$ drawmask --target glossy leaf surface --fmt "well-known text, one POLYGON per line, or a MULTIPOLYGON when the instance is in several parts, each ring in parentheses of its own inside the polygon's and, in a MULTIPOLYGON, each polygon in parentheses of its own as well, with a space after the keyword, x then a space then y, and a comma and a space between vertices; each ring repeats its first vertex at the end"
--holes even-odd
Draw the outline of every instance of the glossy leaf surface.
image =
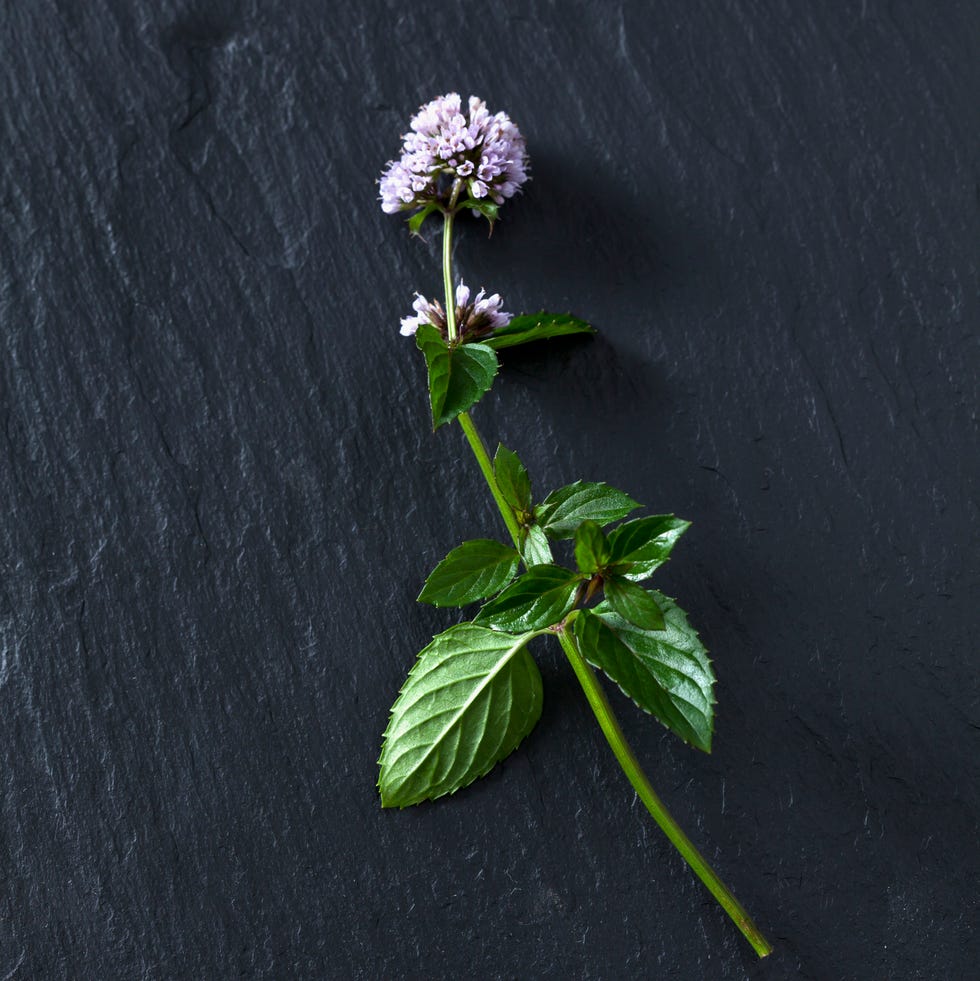
POLYGON ((416 332, 416 343, 426 359, 428 370, 430 401, 434 429, 450 421, 474 405, 491 387, 498 368, 498 362, 494 351, 482 344, 461 344, 449 347, 436 327, 424 323, 416 332))
POLYGON ((641 580, 649 577, 661 565, 665 563, 678 539, 691 526, 689 522, 671 515, 657 515, 626 522, 614 529, 609 535, 611 554, 610 564, 620 567, 615 570, 630 579, 641 580))
POLYGON ((576 589, 582 577, 567 569, 554 565, 537 565, 528 570, 501 593, 482 608, 474 621, 503 630, 526 631, 544 628, 560 622, 573 608, 576 589))
POLYGON ((656 599, 664 614, 666 629, 662 631, 645 631, 630 624, 605 604, 579 614, 575 622, 575 632, 582 654, 588 661, 608 675, 638 706, 656 717, 683 740, 710 753, 713 725, 713 687, 715 679, 707 654, 696 633, 688 624, 686 614, 667 597, 657 593, 656 599))
POLYGON ((380 760, 379 789, 384 807, 403 807, 452 793, 487 773, 499 761, 511 753, 534 727, 541 713, 542 689, 540 674, 525 646, 533 635, 515 636, 464 622, 439 635, 419 655, 394 705, 384 738, 380 760))
POLYGON ((604 580, 604 595, 614 610, 621 616, 635 626, 648 630, 663 630, 665 625, 664 617, 652 594, 627 578, 616 576, 604 580))
POLYGON ((437 606, 461 606, 493 595, 505 587, 516 573, 521 558, 515 549, 493 540, 479 539, 466 542, 450 552, 436 567, 427 579, 418 600, 437 606))
POLYGON ((535 314, 528 314, 515 317, 504 327, 500 328, 483 341, 486 345, 498 350, 504 348, 560 336, 588 333, 595 333, 594 328, 586 322, 567 314, 553 314, 542 311, 535 314))
POLYGON ((576 529, 583 521, 592 520, 601 526, 621 519, 641 505, 626 494, 604 483, 576 481, 551 493, 535 510, 538 521, 551 538, 572 538, 576 529))

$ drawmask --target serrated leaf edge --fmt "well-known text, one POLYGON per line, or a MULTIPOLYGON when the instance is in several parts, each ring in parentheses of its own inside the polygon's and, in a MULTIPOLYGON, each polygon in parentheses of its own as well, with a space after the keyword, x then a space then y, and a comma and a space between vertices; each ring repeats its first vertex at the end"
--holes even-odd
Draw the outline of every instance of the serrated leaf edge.
MULTIPOLYGON (((714 691, 718 679, 713 667, 714 660, 709 657, 709 652, 701 640, 699 633, 689 623, 686 612, 676 604, 675 599, 657 591, 651 591, 670 601, 680 612, 684 618, 685 623, 695 636, 702 649, 711 677, 711 683, 708 701, 712 707, 709 729, 708 747, 700 746, 671 729, 665 722, 638 702, 619 682, 609 676, 601 666, 594 661, 579 647, 580 652, 590 664, 611 681, 636 707, 655 720, 669 732, 691 747, 710 755, 715 731, 715 714, 713 707, 718 704, 714 691)), ((632 647, 616 633, 617 638, 633 655, 637 656, 632 647)), ((601 615, 593 607, 588 612, 602 619, 601 615)), ((700 711, 700 709, 688 700, 681 697, 681 700, 700 711)), ((607 627, 615 633, 614 628, 606 622, 607 627)))
MULTIPOLYGON (((381 768, 387 742, 395 716, 394 708, 405 691, 412 676, 412 672, 418 664, 422 654, 442 634, 438 634, 416 655, 416 659, 409 671, 389 711, 388 721, 382 736, 381 751, 376 762, 379 772, 376 785, 384 810, 396 806, 400 811, 427 801, 434 801, 446 796, 450 796, 463 789, 485 776, 503 760, 494 760, 484 769, 474 774, 471 779, 451 790, 438 794, 433 797, 425 797, 418 801, 395 805, 386 804, 381 786, 381 768)), ((546 628, 528 632, 519 636, 516 643, 510 648, 500 660, 492 673, 487 675, 488 679, 496 676, 500 670, 535 638, 549 632, 546 628)), ((540 705, 538 715, 531 723, 527 730, 529 736, 540 717, 540 705)), ((449 654, 435 664, 437 668, 455 655, 449 654)), ((511 752, 515 752, 523 743, 527 735, 516 744, 511 752)), ((537 671, 537 663, 531 657, 531 661, 537 671)), ((468 705, 472 700, 473 696, 466 700, 468 705)), ((484 684, 477 690, 482 691, 484 684)), ((509 633, 504 631, 496 631, 500 633, 509 633)), ((449 628, 446 633, 454 628, 449 628)), ((428 752, 423 758, 427 758, 428 752)))
MULTIPOLYGON (((494 539, 469 539, 454 548, 434 567, 425 580, 416 601, 442 609, 466 606, 476 602, 490 598, 509 586, 516 576, 518 568, 523 557, 519 550, 494 539), (511 571, 503 585, 463 602, 456 600, 445 602, 439 602, 429 599, 424 599, 423 595, 433 575, 459 551, 469 545, 491 543, 512 554, 511 565, 511 571)), ((494 565, 503 565, 502 560, 494 565)), ((490 567, 484 566, 484 570, 490 567)))

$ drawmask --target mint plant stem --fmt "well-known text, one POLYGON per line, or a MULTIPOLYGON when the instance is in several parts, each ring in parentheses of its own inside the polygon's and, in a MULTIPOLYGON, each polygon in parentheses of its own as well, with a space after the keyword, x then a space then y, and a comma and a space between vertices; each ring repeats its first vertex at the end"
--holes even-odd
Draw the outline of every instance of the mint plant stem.
POLYGON ((449 343, 456 341, 457 333, 455 319, 455 299, 452 281, 452 233, 454 217, 461 186, 460 181, 456 180, 448 207, 444 212, 443 251, 443 275, 444 281, 446 324, 449 343))
MULTIPOLYGON (((497 505, 509 533, 516 547, 520 549, 520 531, 513 510, 507 503, 500 490, 495 477, 491 460, 483 440, 468 413, 463 411, 457 418, 497 505)), ((443 245, 443 272, 447 331, 450 342, 456 339, 455 308, 455 300, 452 279, 452 234, 455 202, 458 195, 458 187, 454 192, 449 209, 444 212, 443 245)))
POLYGON ((455 300, 452 282, 452 268, 451 264, 452 234, 454 212, 450 210, 444 213, 443 249, 443 269, 445 300, 446 324, 449 343, 456 341, 455 300))
MULTIPOLYGON (((772 948, 746 912, 677 823, 654 790, 626 740, 605 694, 592 669, 579 650, 576 641, 566 628, 575 614, 566 623, 557 627, 555 633, 583 690, 601 729, 617 760, 637 794, 658 825, 698 877, 724 909, 761 958, 771 953, 772 948)), ((457 418, 515 545, 520 550, 520 529, 513 510, 505 499, 498 485, 490 457, 482 438, 468 412, 461 412, 457 418)), ((451 344, 456 338, 455 300, 452 282, 452 231, 457 193, 454 193, 449 209, 444 212, 443 245, 443 270, 448 338, 451 344)))
POLYGON ((772 948, 746 912, 677 823, 654 790, 628 744, 596 675, 579 650, 574 637, 563 627, 557 633, 559 641, 573 669, 604 735, 621 767, 641 800, 658 825, 698 877, 724 909, 761 958, 771 953, 772 948))

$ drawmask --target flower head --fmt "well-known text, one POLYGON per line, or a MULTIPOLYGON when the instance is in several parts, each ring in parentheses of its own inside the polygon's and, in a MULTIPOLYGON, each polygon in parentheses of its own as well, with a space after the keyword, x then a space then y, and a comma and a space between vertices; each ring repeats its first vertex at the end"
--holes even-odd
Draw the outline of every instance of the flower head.
MULTIPOLYGON (((464 341, 476 340, 508 324, 513 315, 502 310, 503 301, 499 294, 493 294, 487 297, 483 288, 474 296, 465 284, 460 283, 455 290, 455 317, 458 335, 464 341)), ((429 300, 417 293, 413 306, 416 315, 402 318, 400 332, 404 336, 413 336, 421 325, 430 324, 438 329, 443 337, 447 338, 447 328, 445 312, 438 300, 429 300)))
POLYGON ((444 336, 446 332, 445 314, 441 305, 437 300, 430 301, 420 294, 416 293, 416 298, 413 303, 414 316, 402 317, 401 322, 400 333, 404 336, 413 336, 421 325, 428 324, 436 326, 444 336))
POLYGON ((470 96, 465 113, 458 93, 450 93, 422 106, 412 119, 410 132, 404 135, 401 158, 388 164, 379 182, 382 208, 387 214, 450 201, 458 181, 461 196, 478 200, 487 198, 498 205, 513 196, 527 178, 528 161, 524 137, 505 113, 490 114, 482 100, 470 96))

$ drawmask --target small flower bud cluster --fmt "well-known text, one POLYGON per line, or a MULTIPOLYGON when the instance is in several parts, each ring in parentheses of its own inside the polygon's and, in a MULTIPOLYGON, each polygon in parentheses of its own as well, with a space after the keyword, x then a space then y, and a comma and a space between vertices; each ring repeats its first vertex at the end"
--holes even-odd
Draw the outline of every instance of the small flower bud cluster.
MULTIPOLYGON (((464 341, 476 340, 509 323, 513 315, 501 310, 503 302, 498 293, 487 297, 483 288, 472 298, 470 288, 461 283, 456 288, 455 317, 458 335, 464 341)), ((429 300, 417 293, 413 306, 416 315, 402 318, 400 332, 404 336, 412 336, 422 324, 430 324, 438 329, 443 337, 447 339, 447 328, 445 312, 438 300, 429 300)))
POLYGON ((402 155, 398 160, 389 162, 379 182, 382 208, 386 213, 417 209, 431 203, 444 204, 450 202, 456 182, 460 182, 460 198, 489 199, 498 204, 513 196, 527 178, 528 161, 524 137, 505 113, 490 114, 482 100, 470 96, 465 116, 459 94, 450 93, 422 106, 411 122, 411 131, 403 137, 402 155))

